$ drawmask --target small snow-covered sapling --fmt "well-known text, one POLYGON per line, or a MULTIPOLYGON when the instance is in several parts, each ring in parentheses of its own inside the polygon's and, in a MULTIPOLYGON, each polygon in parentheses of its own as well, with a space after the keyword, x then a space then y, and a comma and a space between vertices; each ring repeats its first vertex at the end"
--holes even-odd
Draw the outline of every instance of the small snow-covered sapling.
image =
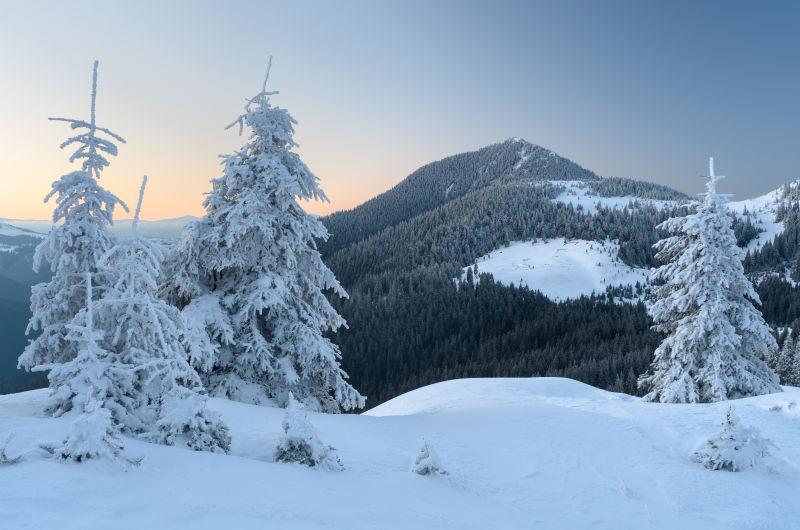
POLYGON ((771 442, 763 437, 755 427, 746 427, 741 425, 731 406, 727 411, 722 430, 719 434, 707 440, 702 447, 693 454, 693 460, 704 465, 707 469, 736 472, 756 465, 762 459, 768 455, 768 450, 771 442))
POLYGON ((442 468, 441 463, 437 454, 429 442, 425 441, 416 458, 412 471, 420 475, 443 475, 448 473, 442 468))
POLYGON ((309 467, 323 469, 331 471, 340 471, 344 468, 333 447, 323 443, 319 438, 313 426, 309 421, 301 404, 290 394, 285 416, 282 425, 284 434, 275 450, 275 461, 285 463, 298 463, 309 467))

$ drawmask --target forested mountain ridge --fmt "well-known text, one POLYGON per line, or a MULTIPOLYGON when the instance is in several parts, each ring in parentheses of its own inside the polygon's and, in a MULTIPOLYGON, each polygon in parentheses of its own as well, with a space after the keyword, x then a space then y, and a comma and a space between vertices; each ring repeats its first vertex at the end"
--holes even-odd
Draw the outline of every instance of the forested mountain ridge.
POLYGON ((545 180, 572 180, 591 181, 600 179, 594 173, 551 151, 518 138, 513 138, 504 142, 487 146, 476 151, 458 154, 424 165, 389 190, 355 208, 331 214, 323 219, 331 234, 328 241, 321 244, 323 254, 328 255, 348 245, 470 193, 494 184, 516 180, 526 181, 545 180))
MULTIPOLYGON (((655 228, 659 223, 692 207, 690 197, 662 185, 629 179, 601 177, 541 147, 516 139, 426 165, 389 191, 359 207, 322 218, 332 235, 330 243, 321 247, 326 260, 350 294, 350 299, 333 301, 350 326, 334 335, 343 352, 343 366, 372 406, 408 390, 440 380, 461 377, 557 375, 579 379, 592 385, 637 394, 636 377, 645 370, 660 339, 652 330, 643 303, 634 302, 645 286, 607 283, 578 300, 553 301, 535 292, 537 285, 502 284, 480 268, 482 256, 518 241, 529 241, 531 252, 557 248, 553 240, 587 241, 581 248, 615 248, 623 264, 643 271, 656 265, 652 245, 665 234, 655 228), (459 283, 465 266, 473 279, 459 283)), ((772 326, 785 326, 800 316, 800 304, 790 302, 797 289, 784 274, 758 272, 784 270, 797 254, 793 233, 800 233, 800 217, 791 215, 797 207, 788 185, 765 196, 731 205, 738 243, 748 248, 748 271, 758 275, 765 315, 772 326)), ((583 261, 588 267, 600 259, 589 254, 583 261)))

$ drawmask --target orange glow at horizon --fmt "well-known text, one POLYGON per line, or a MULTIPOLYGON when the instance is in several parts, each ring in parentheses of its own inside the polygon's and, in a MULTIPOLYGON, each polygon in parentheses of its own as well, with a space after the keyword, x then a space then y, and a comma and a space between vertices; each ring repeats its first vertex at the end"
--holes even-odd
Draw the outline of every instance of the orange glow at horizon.
MULTIPOLYGON (((123 134, 128 143, 119 145, 119 157, 110 157, 110 164, 101 178, 101 184, 122 199, 132 209, 134 205, 142 175, 147 173, 149 180, 142 211, 142 219, 155 220, 172 218, 188 215, 199 216, 204 213, 202 202, 205 194, 210 188, 210 180, 220 175, 222 170, 217 153, 229 151, 242 141, 234 136, 223 149, 197 146, 179 158, 157 138, 146 138, 140 143, 123 134)), ((58 144, 71 132, 67 128, 49 125, 46 139, 42 134, 43 127, 30 131, 29 138, 7 163, 12 170, 8 172, 3 184, 4 193, 0 194, 0 218, 13 219, 50 219, 55 205, 53 199, 44 204, 43 198, 50 189, 51 183, 62 175, 79 168, 79 164, 67 161, 69 153, 58 149, 58 144)), ((387 189, 406 175, 397 175, 387 178, 374 178, 387 172, 387 168, 364 166, 362 159, 358 166, 344 162, 329 155, 324 148, 306 155, 309 150, 297 149, 300 156, 320 179, 320 183, 331 202, 305 201, 300 203, 307 212, 318 215, 326 215, 335 211, 352 208, 387 189)), ((115 219, 127 219, 133 214, 120 209, 115 212, 115 219)))

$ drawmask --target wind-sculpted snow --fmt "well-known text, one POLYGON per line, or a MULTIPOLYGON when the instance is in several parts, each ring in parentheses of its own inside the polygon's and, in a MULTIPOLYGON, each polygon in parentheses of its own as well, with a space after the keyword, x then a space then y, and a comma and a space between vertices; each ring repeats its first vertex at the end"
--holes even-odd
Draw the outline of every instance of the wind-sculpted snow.
POLYGON ((363 415, 330 415, 308 412, 308 418, 324 441, 336 447, 345 471, 329 472, 273 461, 274 451, 283 434, 284 410, 213 399, 208 403, 231 426, 232 455, 204 453, 124 438, 127 453, 144 458, 138 467, 125 472, 96 461, 78 465, 58 463, 36 447, 42 441, 60 441, 69 426, 65 420, 40 416, 45 390, 0 397, 0 443, 12 432, 5 456, 20 463, 0 467, 0 528, 119 529, 163 528, 201 530, 294 529, 533 529, 797 529, 800 511, 797 497, 800 472, 800 389, 786 387, 783 393, 716 404, 683 405, 648 403, 559 378, 525 379, 478 379, 449 381, 414 391, 363 415), (691 458, 707 439, 719 433, 731 403, 743 425, 757 428, 772 444, 769 457, 755 467, 735 473, 708 470, 691 458), (446 475, 420 476, 411 470, 425 442, 434 447, 446 475))
POLYGON ((554 377, 541 378, 482 378, 450 380, 419 388, 388 401, 364 413, 370 416, 402 416, 453 411, 473 411, 495 408, 529 406, 555 398, 566 400, 635 400, 630 396, 605 391, 571 379, 554 377))

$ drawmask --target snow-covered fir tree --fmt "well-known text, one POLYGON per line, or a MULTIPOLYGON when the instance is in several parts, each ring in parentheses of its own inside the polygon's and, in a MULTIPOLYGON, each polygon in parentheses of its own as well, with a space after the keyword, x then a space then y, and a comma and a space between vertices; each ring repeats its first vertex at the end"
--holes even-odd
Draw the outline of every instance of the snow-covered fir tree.
POLYGON ((771 443, 760 434, 758 430, 753 427, 743 427, 734 412, 733 407, 729 407, 720 433, 707 440, 702 447, 693 454, 693 460, 712 470, 722 470, 736 472, 756 465, 762 459, 768 455, 771 443))
POLYGON ((425 441, 416 458, 412 470, 413 472, 423 476, 430 475, 447 474, 447 471, 444 470, 439 459, 438 455, 430 443, 425 441))
POLYGON ((344 469, 342 464, 333 447, 323 443, 319 438, 316 431, 309 421, 300 403, 290 393, 282 425, 284 433, 275 451, 275 461, 286 463, 297 463, 311 467, 332 471, 339 471, 344 469))
POLYGON ((285 407, 290 392, 310 409, 332 412, 363 407, 365 399, 349 384, 339 364, 340 351, 323 333, 344 326, 344 321, 327 300, 323 291, 329 289, 341 297, 347 294, 322 261, 314 240, 327 238, 327 231, 319 220, 302 209, 298 200, 327 200, 317 178, 292 150, 296 145, 293 139, 295 121, 285 109, 273 107, 269 98, 277 92, 267 91, 269 70, 260 91, 245 104, 245 112, 232 125, 252 130, 248 142, 238 151, 224 158, 224 175, 212 181, 212 190, 204 201, 206 216, 189 226, 165 268, 167 273, 163 291, 165 298, 196 319, 195 327, 206 327, 215 363, 204 375, 211 393, 253 403, 272 402, 285 407))
POLYGON ((782 384, 791 385, 795 384, 795 358, 798 341, 790 336, 787 336, 777 355, 771 356, 773 362, 768 363, 778 376, 782 384))
POLYGON ((204 390, 201 381, 189 362, 191 344, 188 340, 190 333, 179 310, 157 297, 157 281, 162 255, 156 244, 138 237, 136 233, 146 182, 146 176, 142 183, 130 238, 122 239, 100 259, 101 266, 117 271, 116 281, 95 304, 98 324, 109 331, 105 342, 113 368, 111 375, 113 383, 103 397, 103 403, 123 431, 163 443, 173 444, 180 437, 185 435, 187 444, 194 449, 227 452, 230 444, 227 428, 215 414, 205 410, 205 398, 198 393, 204 390))
POLYGON ((49 409, 53 410, 56 417, 65 414, 73 418, 72 429, 59 447, 52 448, 53 454, 62 459, 80 462, 96 458, 116 460, 122 448, 118 429, 109 410, 104 407, 106 397, 113 389, 117 375, 111 359, 112 354, 99 345, 104 337, 102 332, 94 328, 93 278, 89 271, 83 274, 85 305, 67 326, 65 341, 73 346, 76 354, 71 360, 43 366, 50 369, 48 376, 51 389, 49 409))
POLYGON ((658 347, 650 371, 641 378, 640 384, 648 390, 644 399, 663 402, 711 402, 782 391, 777 376, 763 361, 778 345, 760 313, 752 303, 761 303, 742 267, 743 252, 736 244, 731 217, 726 210, 726 198, 718 193, 716 187, 722 177, 715 175, 711 158, 706 192, 695 213, 665 221, 659 228, 678 234, 656 243, 657 258, 666 264, 651 272, 655 301, 649 309, 657 330, 667 336, 658 347))
POLYGON ((99 296, 116 280, 114 271, 98 267, 98 261, 114 244, 108 230, 116 206, 127 208, 120 199, 99 185, 98 179, 109 163, 106 156, 116 156, 117 148, 113 140, 124 142, 124 138, 96 124, 97 65, 96 60, 93 69, 90 120, 50 118, 54 120, 67 122, 73 130, 83 131, 62 143, 61 148, 78 145, 69 161, 81 160, 81 169, 69 173, 54 182, 44 201, 56 198, 56 205, 53 215, 53 228, 37 248, 34 259, 34 269, 38 271, 44 259, 49 262, 53 275, 51 281, 33 286, 31 297, 31 316, 27 333, 42 332, 31 341, 19 358, 19 366, 27 370, 38 370, 44 365, 67 362, 77 357, 78 342, 67 340, 68 326, 78 312, 85 309, 85 273, 90 272, 95 286, 94 293, 99 296))

